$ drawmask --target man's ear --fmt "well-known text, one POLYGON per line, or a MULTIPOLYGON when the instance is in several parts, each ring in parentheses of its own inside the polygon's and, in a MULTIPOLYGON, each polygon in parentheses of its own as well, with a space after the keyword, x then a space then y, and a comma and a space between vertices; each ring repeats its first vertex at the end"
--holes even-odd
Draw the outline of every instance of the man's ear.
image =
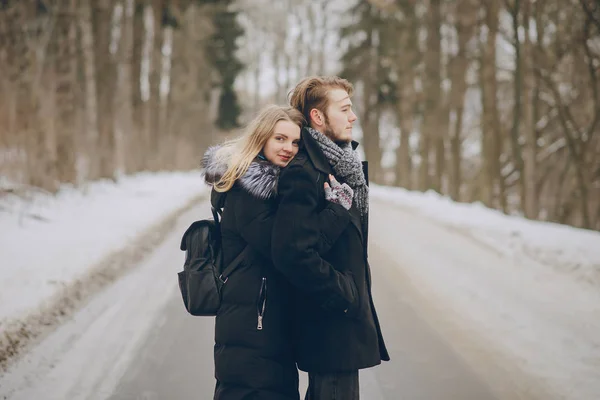
POLYGON ((323 127, 325 123, 324 115, 318 110, 316 108, 312 108, 309 114, 312 123, 317 127, 323 127))

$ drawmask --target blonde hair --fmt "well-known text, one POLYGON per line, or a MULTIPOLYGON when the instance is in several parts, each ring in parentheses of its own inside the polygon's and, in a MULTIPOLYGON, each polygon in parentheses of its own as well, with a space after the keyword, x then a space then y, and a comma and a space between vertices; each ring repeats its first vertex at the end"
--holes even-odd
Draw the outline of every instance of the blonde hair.
POLYGON ((353 85, 345 79, 335 76, 313 76, 302 79, 289 94, 290 105, 301 112, 305 118, 308 124, 310 124, 310 111, 314 108, 322 112, 326 117, 326 110, 329 104, 328 92, 332 89, 340 89, 344 90, 351 96, 354 90, 353 85))
POLYGON ((216 162, 224 162, 227 166, 227 170, 219 180, 213 186, 217 192, 225 192, 231 189, 237 179, 243 176, 252 162, 262 150, 269 139, 273 135, 276 124, 280 121, 288 121, 297 125, 301 128, 305 123, 305 119, 299 111, 291 107, 285 107, 274 105, 269 105, 260 111, 257 117, 250 122, 241 136, 235 139, 225 142, 217 151, 215 155, 216 162))

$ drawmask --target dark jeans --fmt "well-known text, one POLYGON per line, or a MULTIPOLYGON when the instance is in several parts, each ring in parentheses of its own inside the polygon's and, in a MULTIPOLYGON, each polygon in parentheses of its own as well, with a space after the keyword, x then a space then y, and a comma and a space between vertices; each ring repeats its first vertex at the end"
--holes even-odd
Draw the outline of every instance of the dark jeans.
POLYGON ((359 400, 359 370, 351 372, 326 374, 314 373, 308 373, 309 382, 305 400, 359 400))

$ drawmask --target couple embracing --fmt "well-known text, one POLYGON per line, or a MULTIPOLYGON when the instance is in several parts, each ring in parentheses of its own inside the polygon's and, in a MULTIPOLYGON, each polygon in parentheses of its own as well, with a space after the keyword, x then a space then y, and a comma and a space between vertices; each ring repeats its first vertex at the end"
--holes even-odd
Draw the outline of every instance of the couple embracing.
POLYGON ((222 246, 225 266, 244 251, 243 261, 223 286, 221 306, 216 317, 214 354, 216 384, 214 400, 299 400, 298 369, 308 372, 309 384, 305 400, 359 399, 359 370, 375 366, 389 359, 371 293, 371 277, 367 254, 369 197, 367 168, 356 153, 357 143, 352 140, 352 127, 357 118, 352 108, 353 87, 347 80, 337 77, 308 77, 299 82, 290 94, 290 107, 268 106, 250 123, 242 136, 208 150, 204 157, 205 179, 212 187, 212 201, 226 193, 221 222, 222 246))

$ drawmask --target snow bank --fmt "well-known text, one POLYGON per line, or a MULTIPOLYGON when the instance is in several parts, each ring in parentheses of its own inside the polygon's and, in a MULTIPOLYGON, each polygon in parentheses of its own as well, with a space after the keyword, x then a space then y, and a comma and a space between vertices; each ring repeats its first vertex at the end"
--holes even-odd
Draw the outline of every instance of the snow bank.
POLYGON ((487 208, 480 203, 458 203, 433 191, 429 191, 425 193, 413 192, 404 189, 372 185, 371 190, 372 196, 413 210, 445 225, 456 229, 487 245, 506 257, 515 260, 530 259, 553 268, 578 280, 600 286, 600 232, 590 231, 554 223, 528 220, 522 217, 505 215, 499 211, 487 208))
POLYGON ((103 181, 90 184, 80 189, 64 186, 55 197, 39 193, 24 199, 15 195, 6 195, 0 199, 0 321, 19 318, 36 309, 63 287, 73 282, 108 253, 126 247, 129 241, 165 215, 182 207, 192 199, 207 191, 199 172, 184 173, 144 173, 121 178, 118 183, 103 181))

